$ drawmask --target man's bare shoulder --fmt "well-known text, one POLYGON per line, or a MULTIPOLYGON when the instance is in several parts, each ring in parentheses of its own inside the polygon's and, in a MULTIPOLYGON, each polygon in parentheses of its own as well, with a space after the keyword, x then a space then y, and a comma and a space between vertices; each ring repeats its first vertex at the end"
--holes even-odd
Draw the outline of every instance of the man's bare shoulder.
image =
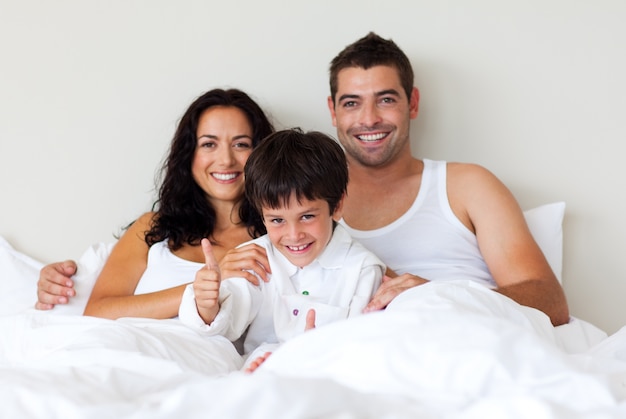
POLYGON ((449 201, 453 211, 461 221, 473 231, 478 217, 485 212, 491 214, 495 207, 507 212, 503 209, 516 207, 516 202, 509 190, 493 173, 481 165, 469 163, 448 163, 447 172, 447 188, 449 201))
POLYGON ((448 162, 447 165, 448 176, 469 175, 475 175, 479 176, 484 175, 493 175, 489 170, 479 164, 462 162, 448 162))
POLYGON ((486 168, 480 165, 472 163, 467 163, 451 162, 447 164, 447 177, 448 187, 456 188, 460 188, 459 192, 484 188, 500 187, 501 183, 497 177, 490 171, 486 168))

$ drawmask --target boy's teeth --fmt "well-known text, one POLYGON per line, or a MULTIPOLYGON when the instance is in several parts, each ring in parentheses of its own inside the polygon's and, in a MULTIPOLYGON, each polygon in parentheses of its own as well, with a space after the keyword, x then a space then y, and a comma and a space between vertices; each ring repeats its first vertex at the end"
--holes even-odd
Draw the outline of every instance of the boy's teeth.
POLYGON ((298 251, 304 250, 308 245, 303 245, 299 246, 288 246, 291 250, 298 251))

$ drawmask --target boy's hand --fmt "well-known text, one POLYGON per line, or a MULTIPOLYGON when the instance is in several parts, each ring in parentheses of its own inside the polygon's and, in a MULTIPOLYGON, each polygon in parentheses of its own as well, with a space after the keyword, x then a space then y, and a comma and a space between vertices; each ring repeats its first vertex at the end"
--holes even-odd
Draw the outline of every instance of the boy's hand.
POLYGON ((211 244, 209 240, 205 238, 201 243, 202 248, 205 258, 205 266, 197 272, 193 285, 197 310, 199 314, 206 324, 211 324, 217 315, 219 308, 219 290, 221 278, 219 266, 213 253, 211 244))
POLYGON ((305 327, 305 331, 307 331, 315 328, 316 326, 315 322, 316 320, 316 313, 314 309, 310 309, 307 313, 305 327))

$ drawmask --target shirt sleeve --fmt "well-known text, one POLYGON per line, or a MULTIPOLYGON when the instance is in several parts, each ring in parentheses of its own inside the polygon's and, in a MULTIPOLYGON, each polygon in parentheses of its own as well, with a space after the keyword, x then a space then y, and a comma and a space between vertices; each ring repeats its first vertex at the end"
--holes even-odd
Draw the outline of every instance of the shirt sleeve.
POLYGON ((385 266, 380 264, 368 264, 363 266, 360 272, 358 281, 353 298, 350 303, 349 308, 348 317, 354 317, 362 314, 363 310, 369 302, 379 287, 380 287, 385 270, 385 266))
POLYGON ((198 313, 192 283, 186 286, 179 308, 179 318, 182 323, 193 329, 207 336, 216 335, 221 335, 232 341, 236 340, 241 337, 247 328, 258 313, 262 302, 262 294, 260 289, 243 278, 229 278, 220 283, 220 309, 214 321, 209 325, 204 322, 198 313))

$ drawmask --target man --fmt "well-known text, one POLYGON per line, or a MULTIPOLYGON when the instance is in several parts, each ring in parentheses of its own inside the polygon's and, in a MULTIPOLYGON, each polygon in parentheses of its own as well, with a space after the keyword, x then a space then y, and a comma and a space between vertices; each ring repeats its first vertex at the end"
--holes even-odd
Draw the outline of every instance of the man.
POLYGON ((409 129, 411 120, 418 115, 419 92, 413 85, 414 77, 410 62, 394 42, 372 33, 348 46, 333 59, 330 68, 331 95, 328 104, 337 135, 346 152, 350 170, 350 179, 343 220, 352 235, 381 258, 392 270, 366 309, 373 310, 384 308, 392 299, 406 289, 426 283, 430 280, 469 279, 484 283, 521 304, 539 309, 548 315, 555 326, 569 322, 568 308, 563 290, 527 227, 522 211, 510 191, 492 174, 482 167, 470 164, 435 162, 413 158, 411 151, 409 129))
MULTIPOLYGON (((401 292, 432 280, 469 279, 484 283, 521 304, 539 309, 548 315, 555 326, 569 322, 569 314, 564 292, 526 225, 521 209, 510 191, 492 174, 482 167, 470 164, 435 162, 412 157, 410 143, 410 121, 418 115, 419 91, 413 86, 414 76, 410 61, 395 43, 371 33, 343 49, 331 62, 329 107, 339 140, 346 151, 350 174, 347 196, 344 203, 343 222, 351 235, 380 257, 391 270, 366 310, 382 309, 401 292)), ((67 302, 74 290, 60 285, 76 268, 70 261, 44 266, 40 277, 37 307, 50 308, 54 304, 67 302)), ((263 276, 259 264, 249 264, 250 255, 242 252, 239 256, 240 269, 250 269, 263 276)), ((235 264, 236 255, 231 255, 231 263, 235 264)))

